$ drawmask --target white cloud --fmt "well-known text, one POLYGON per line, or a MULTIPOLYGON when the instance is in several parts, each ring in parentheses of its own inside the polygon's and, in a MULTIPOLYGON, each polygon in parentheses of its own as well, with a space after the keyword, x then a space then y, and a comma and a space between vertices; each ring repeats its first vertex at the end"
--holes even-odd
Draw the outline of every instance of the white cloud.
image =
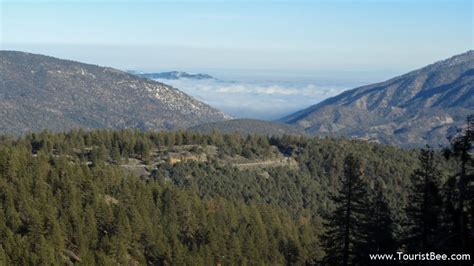
POLYGON ((236 117, 243 117, 265 119, 275 119, 317 103, 327 98, 338 94, 350 87, 336 86, 328 86, 318 85, 313 82, 265 81, 241 81, 203 80, 179 79, 181 80, 159 80, 159 81, 177 88, 194 97, 210 105, 220 109, 236 117))

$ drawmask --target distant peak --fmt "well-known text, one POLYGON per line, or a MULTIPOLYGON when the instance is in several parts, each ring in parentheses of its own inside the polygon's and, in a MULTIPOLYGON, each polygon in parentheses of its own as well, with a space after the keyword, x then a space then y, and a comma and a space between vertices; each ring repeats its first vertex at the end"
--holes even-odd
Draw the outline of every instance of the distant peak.
POLYGON ((198 80, 211 79, 215 79, 215 78, 207 74, 197 73, 192 73, 181 71, 170 71, 166 72, 150 73, 146 73, 141 71, 131 70, 130 69, 129 73, 143 77, 151 79, 164 79, 168 80, 187 79, 194 79, 198 80))

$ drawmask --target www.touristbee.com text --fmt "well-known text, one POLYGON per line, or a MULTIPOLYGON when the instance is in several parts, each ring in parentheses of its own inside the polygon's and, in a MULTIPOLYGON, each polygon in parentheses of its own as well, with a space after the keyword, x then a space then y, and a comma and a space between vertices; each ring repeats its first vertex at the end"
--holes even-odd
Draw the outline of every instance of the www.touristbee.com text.
POLYGON ((394 254, 369 254, 370 260, 378 261, 470 261, 471 259, 470 254, 440 254, 435 252, 419 253, 411 253, 397 252, 394 254))

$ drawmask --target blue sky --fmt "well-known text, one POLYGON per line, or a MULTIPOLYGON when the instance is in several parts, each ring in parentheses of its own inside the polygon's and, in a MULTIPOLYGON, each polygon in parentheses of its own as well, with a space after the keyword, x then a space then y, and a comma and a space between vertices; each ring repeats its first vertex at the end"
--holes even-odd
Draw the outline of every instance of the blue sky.
POLYGON ((0 1, 1 17, 0 43, 2 49, 24 50, 126 69, 161 70, 174 69, 195 70, 218 69, 252 69, 276 71, 288 70, 305 72, 330 71, 374 71, 389 70, 403 72, 473 48, 473 5, 471 0, 427 1, 406 0, 316 1, 99 1, 0 1))

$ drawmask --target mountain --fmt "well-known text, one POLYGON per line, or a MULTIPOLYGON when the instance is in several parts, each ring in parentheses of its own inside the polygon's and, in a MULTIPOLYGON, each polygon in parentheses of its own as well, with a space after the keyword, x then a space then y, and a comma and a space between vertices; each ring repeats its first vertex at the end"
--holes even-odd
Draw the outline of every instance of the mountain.
POLYGON ((272 136, 273 135, 277 136, 284 135, 305 135, 305 132, 297 126, 294 126, 276 122, 265 121, 252 119, 234 119, 230 120, 210 123, 202 124, 190 128, 188 129, 195 132, 206 133, 210 133, 214 130, 217 130, 222 133, 229 133, 227 134, 238 132, 244 134, 256 134, 272 136))
POLYGON ((312 134, 345 136, 404 146, 443 145, 447 144, 447 136, 454 134, 463 124, 467 115, 474 112, 474 50, 464 53, 394 78, 387 81, 357 88, 325 100, 320 103, 281 119, 282 122, 303 127, 305 131, 312 134))
POLYGON ((167 80, 188 79, 193 79, 198 80, 209 79, 213 79, 215 78, 207 74, 193 73, 184 72, 178 71, 165 72, 155 73, 145 73, 137 71, 128 71, 129 73, 137 75, 143 77, 151 79, 163 79, 167 80))
POLYGON ((16 134, 47 129, 55 131, 81 127, 86 128, 127 128, 154 129, 180 129, 203 123, 226 120, 230 117, 174 88, 158 82, 143 78, 111 68, 87 64, 40 55, 14 51, 0 51, 0 117, 0 132, 16 134))

